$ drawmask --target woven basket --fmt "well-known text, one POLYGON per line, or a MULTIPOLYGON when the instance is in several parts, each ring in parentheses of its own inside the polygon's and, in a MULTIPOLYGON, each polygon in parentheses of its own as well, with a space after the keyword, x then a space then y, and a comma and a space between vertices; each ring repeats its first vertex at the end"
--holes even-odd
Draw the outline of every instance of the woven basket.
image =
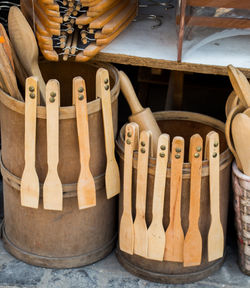
POLYGON ((237 231, 238 241, 238 246, 239 264, 240 268, 245 274, 250 275, 250 177, 242 173, 238 168, 234 161, 232 168, 233 173, 232 174, 232 178, 234 194, 234 206, 236 215, 235 216, 235 223, 237 231))

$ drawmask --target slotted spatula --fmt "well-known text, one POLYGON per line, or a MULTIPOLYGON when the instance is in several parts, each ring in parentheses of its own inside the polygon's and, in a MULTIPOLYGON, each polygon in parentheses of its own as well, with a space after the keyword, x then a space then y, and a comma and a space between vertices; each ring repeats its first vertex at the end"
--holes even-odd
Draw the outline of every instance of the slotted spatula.
POLYGON ((184 156, 184 141, 183 137, 175 136, 172 143, 171 168, 170 193, 170 222, 168 227, 166 231, 166 244, 165 249, 164 260, 169 261, 179 262, 183 262, 183 252, 184 238, 184 234, 181 223, 181 201, 182 179, 182 172, 184 156))
POLYGON ((202 241, 201 234, 199 228, 200 206, 201 179, 202 166, 203 144, 203 140, 199 134, 195 134, 190 138, 189 161, 191 164, 190 189, 190 194, 189 217, 189 225, 188 230, 185 236, 184 243, 184 267, 198 265, 201 263, 202 249, 202 241))
POLYGON ((106 156, 107 160, 105 176, 106 194, 108 199, 109 199, 120 193, 120 177, 119 168, 115 156, 115 151, 114 136, 112 114, 111 99, 109 74, 107 70, 103 68, 99 68, 96 75, 96 95, 101 99, 104 130, 106 156))
POLYGON ((62 184, 59 177, 57 169, 59 160, 59 118, 60 96, 60 83, 56 80, 49 80, 46 86, 46 107, 47 129, 47 155, 48 171, 43 187, 43 199, 44 209, 53 210, 63 210, 63 195, 62 184))
POLYGON ((138 145, 139 129, 138 125, 135 123, 127 124, 125 131, 125 141, 124 164, 123 189, 123 211, 122 216, 120 221, 119 244, 121 250, 129 254, 133 255, 134 245, 134 228, 132 214, 132 172, 133 154, 134 150, 136 150, 138 145))
POLYGON ((96 204, 96 192, 94 179, 89 167, 90 155, 89 131, 88 122, 87 99, 86 88, 85 81, 80 77, 75 77, 73 80, 73 96, 75 100, 76 113, 76 117, 78 136, 79 145, 80 163, 81 168, 80 173, 77 184, 77 188, 78 202, 79 209, 83 209, 95 206, 96 204))
POLYGON ((165 231, 163 225, 163 218, 164 200, 165 192, 166 176, 168 159, 169 151, 169 134, 161 134, 159 138, 158 143, 156 159, 155 178, 154 183, 153 200, 152 217, 152 221, 148 229, 147 235, 148 249, 148 258, 154 260, 162 261, 163 260, 165 244, 165 231))
POLYGON ((24 145, 25 151, 25 165, 23 173, 21 179, 21 185, 20 189, 21 195, 21 205, 24 206, 34 208, 38 208, 39 202, 39 181, 35 166, 36 144, 36 113, 38 98, 39 97, 38 86, 37 80, 33 77, 26 78, 25 107, 25 141, 24 145))
POLYGON ((145 218, 146 206, 147 186, 148 170, 148 166, 149 156, 152 156, 150 152, 150 146, 151 132, 143 130, 140 134, 139 146, 138 153, 137 176, 136 199, 136 215, 134 223, 134 233, 135 237, 134 242, 134 253, 143 257, 147 258, 147 226, 145 218))

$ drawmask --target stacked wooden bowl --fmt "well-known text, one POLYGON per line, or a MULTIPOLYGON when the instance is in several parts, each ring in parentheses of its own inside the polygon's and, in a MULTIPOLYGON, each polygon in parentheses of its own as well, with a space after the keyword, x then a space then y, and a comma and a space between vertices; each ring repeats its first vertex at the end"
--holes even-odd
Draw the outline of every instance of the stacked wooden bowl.
POLYGON ((76 61, 84 62, 89 60, 119 35, 130 23, 136 15, 137 5, 137 0, 21 0, 21 9, 35 32, 40 49, 45 58, 51 61, 59 61, 59 57, 62 56, 63 60, 67 61, 69 57, 74 57, 76 61))

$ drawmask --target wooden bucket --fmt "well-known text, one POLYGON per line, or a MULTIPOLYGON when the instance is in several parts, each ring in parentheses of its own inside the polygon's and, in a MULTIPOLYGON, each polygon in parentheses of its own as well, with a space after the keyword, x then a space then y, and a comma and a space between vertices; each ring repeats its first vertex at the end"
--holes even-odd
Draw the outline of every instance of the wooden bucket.
POLYGON ((232 168, 232 181, 234 193, 234 198, 235 220, 235 224, 237 232, 238 239, 238 260, 239 266, 242 272, 250 276, 250 177, 242 173, 238 168, 234 161, 232 168))
MULTIPOLYGON (((64 196, 63 203, 63 211, 54 211, 44 210, 41 197, 38 209, 22 207, 20 203, 20 180, 24 167, 24 103, 16 100, 1 91, 0 96, 1 106, 0 104, 2 147, 1 167, 3 178, 4 204, 4 214, 3 237, 5 248, 16 257, 28 263, 44 267, 67 268, 87 265, 101 259, 111 252, 115 244, 117 234, 116 213, 116 197, 107 201, 105 189, 105 173, 106 163, 104 134, 100 99, 95 100, 95 73, 99 67, 104 67, 109 70, 111 86, 114 132, 116 136, 118 119, 118 97, 120 89, 118 71, 113 66, 95 63, 89 64, 61 62, 57 63, 41 62, 41 67, 45 80, 55 78, 59 80, 61 85, 61 103, 66 107, 60 107, 59 140, 59 158, 58 173, 63 185, 64 196), (76 184, 80 170, 78 141, 74 106, 65 106, 72 101, 72 79, 76 76, 81 76, 85 79, 87 88, 90 143, 91 156, 90 163, 90 168, 95 179, 97 198, 97 206, 79 211, 76 194, 76 184)), ((45 107, 39 106, 37 110, 36 168, 39 176, 40 184, 44 182, 47 171, 46 115, 45 107)), ((42 188, 40 195, 42 198, 42 188)))
MULTIPOLYGON (((154 114, 162 132, 170 134, 171 142, 174 136, 182 136, 185 140, 185 162, 183 168, 183 178, 181 200, 181 216, 184 233, 186 233, 188 228, 190 175, 190 165, 187 160, 189 148, 189 139, 193 134, 198 133, 201 135, 205 144, 206 134, 212 130, 218 132, 220 137, 220 147, 221 151, 220 158, 220 213, 225 239, 226 239, 227 216, 228 208, 232 155, 228 149, 224 135, 224 124, 218 120, 207 116, 195 113, 178 111, 167 111, 155 113, 154 114)), ((209 179, 208 174, 208 161, 203 161, 202 168, 202 176, 199 225, 202 238, 202 261, 200 266, 184 267, 182 263, 149 260, 137 255, 130 255, 121 251, 117 247, 117 256, 119 261, 127 270, 136 275, 151 281, 166 283, 187 283, 197 281, 208 276, 213 272, 219 269, 223 262, 224 258, 212 262, 208 262, 207 251, 207 238, 210 225, 209 179)), ((148 228, 152 220, 152 207, 153 189, 155 169, 155 159, 150 158, 149 162, 148 181, 146 212, 146 220, 148 228)), ((170 166, 169 165, 167 171, 166 188, 164 206, 164 217, 163 221, 165 232, 169 222, 170 172, 170 166)), ((121 175, 123 175, 124 153, 124 133, 125 127, 123 127, 120 132, 117 144, 117 149, 120 159, 120 163, 121 175)), ((133 163, 133 186, 132 191, 133 199, 132 203, 133 207, 133 217, 135 217, 136 174, 137 166, 137 153, 135 153, 133 163)), ((121 192, 119 207, 119 217, 120 219, 123 207, 123 197, 121 192)))

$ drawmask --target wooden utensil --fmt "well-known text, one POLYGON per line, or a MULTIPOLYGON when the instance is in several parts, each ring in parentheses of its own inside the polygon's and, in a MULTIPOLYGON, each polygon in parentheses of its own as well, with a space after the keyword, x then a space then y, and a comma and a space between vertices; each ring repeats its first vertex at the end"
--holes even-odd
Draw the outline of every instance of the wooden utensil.
POLYGON ((242 113, 238 113, 234 118, 232 121, 232 135, 236 151, 242 165, 243 171, 244 174, 250 176, 250 141, 249 143, 250 137, 250 119, 246 112, 242 113))
POLYGON ((60 96, 60 86, 58 80, 49 80, 46 86, 46 107, 47 129, 47 155, 48 171, 43 187, 43 197, 44 209, 53 210, 63 210, 63 197, 62 184, 59 177, 57 169, 59 160, 59 118, 60 96))
POLYGON ((220 218, 220 151, 219 136, 217 132, 212 131, 211 133, 207 134, 206 140, 206 144, 207 150, 205 151, 206 157, 209 161, 209 180, 210 200, 211 222, 210 228, 208 234, 208 261, 210 262, 222 257, 224 252, 224 234, 220 218))
POLYGON ((96 93, 97 97, 101 99, 102 107, 103 122, 104 126, 105 146, 106 156, 107 160, 105 176, 105 181, 107 198, 109 199, 120 193, 120 177, 119 168, 115 156, 114 132, 112 116, 111 98, 110 89, 110 83, 109 74, 107 70, 103 68, 99 68, 96 75, 96 93))
POLYGON ((164 256, 164 260, 169 261, 179 262, 183 262, 183 253, 184 239, 184 235, 181 223, 181 201, 182 179, 182 172, 184 156, 184 139, 178 136, 174 138, 172 144, 171 167, 170 193, 170 220, 169 225, 166 231, 166 243, 164 256))
POLYGON ((89 131, 88 122, 87 99, 85 81, 80 77, 75 77, 73 80, 73 96, 75 100, 76 113, 76 117, 78 136, 79 145, 80 163, 80 172, 77 184, 77 188, 78 202, 79 209, 83 209, 95 206, 96 204, 96 192, 94 179, 89 167, 90 155, 89 131))
POLYGON ((225 112, 227 118, 229 114, 232 109, 239 104, 239 99, 235 92, 236 91, 232 91, 228 97, 226 103, 225 108, 225 112))
POLYGON ((136 197, 136 215, 134 223, 134 254, 140 255, 145 258, 147 257, 147 245, 148 247, 147 238, 147 226, 145 218, 146 204, 147 188, 148 168, 148 164, 150 153, 150 144, 151 132, 143 130, 140 134, 139 146, 138 153, 137 176, 136 197))
POLYGON ((35 76, 38 78, 41 95, 41 99, 44 105, 45 101, 45 84, 38 65, 38 49, 35 37, 28 23, 20 10, 17 7, 13 6, 10 9, 8 19, 8 25, 9 33, 11 41, 20 61, 21 61, 22 65, 30 76, 35 76))
POLYGON ((137 148, 138 144, 139 130, 139 126, 135 123, 130 123, 126 125, 125 134, 125 141, 124 164, 123 189, 123 211, 120 223, 119 238, 119 242, 120 250, 132 255, 134 248, 134 228, 132 214, 132 195, 131 191, 132 187, 132 171, 133 153, 137 148))
POLYGON ((191 164, 190 190, 189 220, 189 225, 188 230, 185 236, 184 243, 184 267, 200 265, 201 261, 202 253, 202 241, 201 234, 199 230, 200 204, 201 183, 202 161, 203 149, 202 151, 203 144, 203 140, 199 134, 195 134, 190 138, 189 161, 191 164))
POLYGON ((165 188, 167 167, 169 151, 169 134, 162 134, 159 138, 157 151, 156 162, 154 186, 153 199, 152 217, 152 221, 148 229, 147 235, 148 249, 147 254, 149 259, 161 261, 163 260, 165 244, 165 231, 163 225, 163 216, 164 202, 165 188))
POLYGON ((2 45, 0 45, 0 70, 1 78, 5 87, 6 91, 5 92, 10 94, 12 97, 21 101, 23 101, 23 98, 19 90, 16 79, 15 74, 12 67, 8 57, 6 54, 2 45))
POLYGON ((36 114, 37 104, 39 96, 37 80, 35 77, 30 77, 26 79, 25 104, 25 141, 24 145, 25 161, 25 165, 23 173, 21 179, 21 185, 20 189, 21 197, 21 205, 24 206, 34 208, 38 208, 39 204, 39 181, 35 166, 36 144, 36 114))
POLYGON ((129 105, 132 112, 132 114, 129 118, 129 122, 134 122, 138 124, 140 128, 140 130, 150 130, 152 133, 152 141, 154 157, 156 155, 158 138, 161 134, 160 128, 159 127, 150 109, 151 108, 148 108, 144 109, 141 105, 136 95, 131 82, 130 81, 128 77, 123 71, 119 71, 121 90, 125 97, 129 105))
POLYGON ((245 108, 246 108, 250 107, 250 86, 248 81, 242 72, 240 71, 236 68, 231 65, 228 65, 228 74, 232 85, 235 91, 237 96, 239 97, 242 104, 245 108))
POLYGON ((232 109, 228 115, 225 125, 225 135, 228 147, 234 156, 236 161, 237 167, 242 171, 243 171, 241 162, 239 158, 237 153, 236 153, 232 137, 231 132, 231 125, 232 121, 237 114, 242 112, 246 109, 244 107, 240 102, 240 104, 236 106, 233 108, 232 109))

